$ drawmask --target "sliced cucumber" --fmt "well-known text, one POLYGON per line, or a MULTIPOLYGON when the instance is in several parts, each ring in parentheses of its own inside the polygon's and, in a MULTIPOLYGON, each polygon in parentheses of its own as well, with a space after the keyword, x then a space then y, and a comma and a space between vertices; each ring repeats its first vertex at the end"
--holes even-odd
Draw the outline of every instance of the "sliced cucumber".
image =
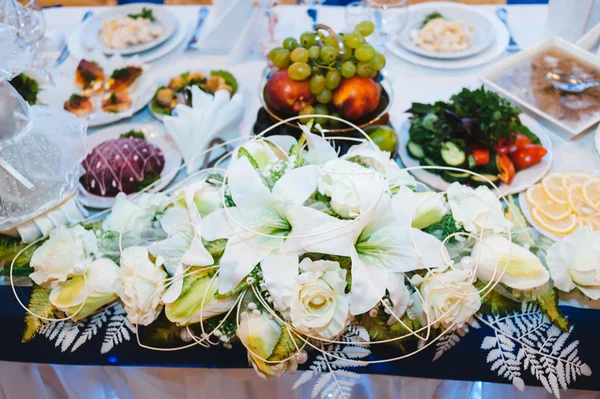
POLYGON ((427 158, 423 158, 422 161, 425 165, 434 166, 438 166, 440 165, 432 160, 433 159, 427 158))
POLYGON ((445 163, 451 166, 458 166, 465 162, 466 158, 465 152, 460 149, 455 143, 451 142, 445 142, 442 146, 441 152, 441 156, 445 163))
POLYGON ((469 169, 471 169, 475 168, 476 164, 476 163, 473 156, 471 155, 470 155, 467 157, 469 169))
POLYGON ((480 184, 484 184, 488 183, 488 180, 495 183, 500 179, 497 175, 487 174, 483 174, 481 175, 488 179, 487 180, 478 176, 474 176, 476 175, 471 176, 471 180, 480 184))
POLYGON ((423 148, 418 144, 414 142, 411 141, 407 144, 407 148, 409 153, 413 158, 417 159, 421 159, 425 156, 423 148))
POLYGON ((444 173, 443 177, 445 181, 450 182, 463 182, 469 179, 470 176, 472 176, 469 172, 465 172, 444 171, 444 173))

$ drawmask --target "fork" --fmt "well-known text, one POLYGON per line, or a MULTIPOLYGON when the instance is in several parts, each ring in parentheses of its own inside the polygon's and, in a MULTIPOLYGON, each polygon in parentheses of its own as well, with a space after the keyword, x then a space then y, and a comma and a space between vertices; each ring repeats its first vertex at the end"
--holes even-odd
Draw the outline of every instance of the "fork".
POLYGON ((513 52, 517 52, 521 50, 521 49, 517 42, 515 41, 508 22, 508 12, 506 8, 499 8, 496 10, 496 14, 501 21, 506 27, 508 31, 509 35, 509 43, 506 51, 513 52))

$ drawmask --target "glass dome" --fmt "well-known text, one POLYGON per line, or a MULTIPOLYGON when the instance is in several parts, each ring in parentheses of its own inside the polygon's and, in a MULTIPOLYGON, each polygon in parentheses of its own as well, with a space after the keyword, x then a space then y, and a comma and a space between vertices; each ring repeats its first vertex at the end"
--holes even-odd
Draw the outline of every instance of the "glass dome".
POLYGON ((81 163, 86 154, 85 142, 86 124, 73 115, 63 110, 50 108, 42 105, 29 106, 7 81, 23 70, 26 64, 25 58, 19 47, 15 43, 15 32, 13 28, 0 23, 0 46, 3 50, 0 54, 0 232, 10 230, 59 206, 73 197, 76 192, 79 177, 84 172, 81 163))

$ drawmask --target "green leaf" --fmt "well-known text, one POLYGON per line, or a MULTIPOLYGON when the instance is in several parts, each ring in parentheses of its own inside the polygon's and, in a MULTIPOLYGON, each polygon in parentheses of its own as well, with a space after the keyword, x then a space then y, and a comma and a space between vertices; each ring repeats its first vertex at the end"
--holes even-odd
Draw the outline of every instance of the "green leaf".
POLYGON ((157 319, 149 325, 145 327, 141 338, 143 343, 149 346, 164 347, 172 347, 180 341, 180 328, 174 323, 168 320, 164 312, 161 312, 157 319))
MULTIPOLYGON (((435 236, 442 241, 446 239, 447 237, 459 232, 463 232, 465 231, 456 221, 451 213, 445 214, 440 221, 429 226, 422 231, 431 234, 435 236)), ((455 236, 448 240, 448 242, 452 243, 456 242, 455 236)))
MULTIPOLYGON (((36 315, 46 318, 50 318, 54 317, 56 309, 49 301, 51 290, 45 289, 35 284, 29 301, 28 309, 36 315)), ((25 317, 25 329, 23 333, 22 342, 27 342, 34 338, 42 327, 43 323, 41 319, 29 313, 27 313, 25 317)))
MULTIPOLYGON (((407 352, 403 344, 408 341, 417 339, 414 335, 408 335, 411 332, 398 321, 390 326, 386 323, 391 315, 386 314, 380 307, 376 317, 372 317, 367 313, 357 316, 359 323, 367 330, 372 341, 379 341, 391 339, 406 335, 408 336, 402 339, 390 342, 389 344, 394 346, 405 352, 407 352)), ((416 320, 411 320, 406 313, 400 318, 405 325, 413 331, 415 331, 421 328, 420 323, 416 320)))
POLYGON ((238 89, 238 83, 236 79, 230 72, 223 70, 214 70, 210 72, 211 76, 220 76, 224 78, 225 79, 225 83, 231 87, 232 89, 232 94, 236 93, 238 89))
POLYGON ((39 86, 38 82, 34 79, 29 77, 22 73, 13 78, 9 82, 15 89, 30 105, 34 105, 37 101, 37 97, 39 90, 39 86))
POLYGON ((435 11, 425 16, 425 17, 421 25, 421 29, 423 27, 432 20, 440 18, 444 19, 444 16, 440 13, 436 11, 435 11))
POLYGON ((121 138, 135 138, 143 140, 146 140, 145 134, 141 131, 132 129, 120 135, 121 138))
MULTIPOLYGON (((30 245, 22 242, 19 239, 0 235, 0 267, 5 268, 8 275, 8 269, 13 261, 21 251, 30 245)), ((20 269, 30 270, 29 265, 32 256, 34 252, 43 242, 39 242, 28 247, 15 261, 13 269, 13 274, 16 275, 20 269)))
POLYGON ((287 328, 283 327, 281 336, 275 347, 273 351, 267 360, 270 361, 280 361, 290 357, 291 354, 297 351, 297 348, 301 348, 303 343, 300 339, 292 336, 289 332, 287 328))
POLYGON ((248 158, 248 159, 250 163, 254 169, 259 169, 259 166, 255 159, 252 156, 247 150, 247 149, 243 147, 239 147, 238 150, 238 159, 244 157, 248 158))
POLYGON ((537 301, 539 304, 541 309, 547 316, 551 322, 563 332, 569 332, 570 327, 567 319, 558 305, 559 298, 556 288, 553 289, 538 297, 537 301))
POLYGON ((482 292, 481 291, 487 283, 477 280, 474 285, 480 293, 480 295, 487 294, 480 300, 482 301, 479 313, 491 315, 505 315, 520 311, 521 307, 520 303, 510 299, 500 294, 494 290, 482 292))

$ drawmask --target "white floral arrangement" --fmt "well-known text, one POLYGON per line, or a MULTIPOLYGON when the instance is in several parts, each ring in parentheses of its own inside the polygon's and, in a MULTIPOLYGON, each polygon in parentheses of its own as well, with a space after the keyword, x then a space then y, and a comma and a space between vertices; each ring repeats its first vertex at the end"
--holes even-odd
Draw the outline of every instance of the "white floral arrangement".
POLYGON ((227 169, 214 168, 194 174, 167 193, 118 196, 116 204, 104 221, 55 229, 46 240, 20 249, 10 265, 10 276, 25 270, 34 282, 24 342, 38 334, 61 337, 61 349, 77 348, 96 331, 102 311, 123 319, 123 331, 113 328, 103 347, 104 352, 146 327, 144 348, 173 350, 201 346, 242 344, 247 348, 249 361, 259 375, 266 378, 293 372, 309 358, 308 352, 317 354, 312 366, 299 377, 296 388, 323 371, 312 396, 348 397, 357 375, 342 368, 368 365, 369 344, 385 343, 405 352, 386 360, 404 359, 433 345, 436 359, 456 344, 470 328, 490 327, 496 333, 482 343, 493 369, 521 389, 525 386, 520 373, 528 369, 555 396, 579 375, 590 375, 589 367, 578 359, 576 343, 559 354, 519 335, 519 329, 535 328, 554 342, 560 337, 563 346, 571 328, 558 307, 557 288, 564 291, 580 290, 594 300, 600 297, 599 235, 583 231, 546 250, 533 241, 514 202, 509 201, 506 207, 485 185, 474 189, 454 182, 443 194, 428 191, 367 138, 340 157, 327 139, 303 126, 300 140, 287 136, 255 137, 232 152, 227 169), (153 342, 152 326, 160 321, 178 337, 169 342, 153 342), (534 371, 533 360, 546 359, 543 373, 534 371), (58 333, 51 326, 59 321, 66 331, 58 333), (511 320, 521 314, 523 320, 515 325, 511 320), (528 353, 532 359, 521 362, 528 353))

